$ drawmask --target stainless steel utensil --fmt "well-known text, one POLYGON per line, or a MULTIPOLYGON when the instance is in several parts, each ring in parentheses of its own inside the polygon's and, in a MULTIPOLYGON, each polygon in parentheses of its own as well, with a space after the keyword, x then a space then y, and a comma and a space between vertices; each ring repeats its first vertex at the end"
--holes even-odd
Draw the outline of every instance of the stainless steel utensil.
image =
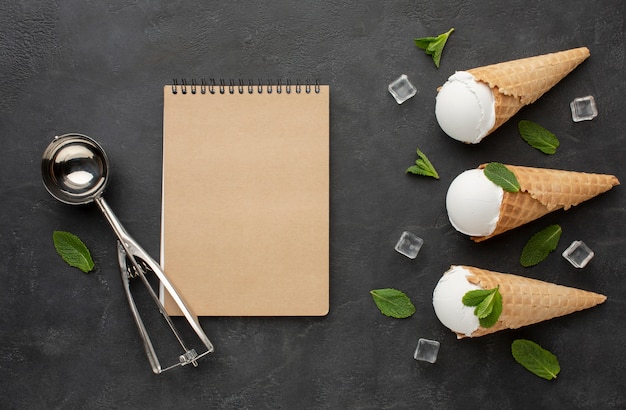
POLYGON ((190 310, 156 261, 150 257, 133 238, 129 235, 102 196, 109 179, 108 157, 102 147, 93 139, 85 135, 72 133, 55 137, 44 152, 41 165, 42 176, 44 184, 49 193, 58 200, 66 204, 77 205, 95 202, 106 218, 115 233, 124 252, 124 266, 120 265, 126 274, 122 273, 128 297, 130 290, 125 284, 133 272, 141 277, 159 308, 184 350, 177 364, 162 369, 131 295, 128 300, 144 343, 153 371, 159 373, 177 366, 191 363, 197 366, 196 360, 215 349, 200 325, 197 318, 190 310), (201 354, 197 354, 194 349, 187 349, 174 325, 145 277, 148 270, 152 270, 182 312, 187 321, 207 350, 201 354), (127 259, 130 263, 130 268, 126 263, 127 259))

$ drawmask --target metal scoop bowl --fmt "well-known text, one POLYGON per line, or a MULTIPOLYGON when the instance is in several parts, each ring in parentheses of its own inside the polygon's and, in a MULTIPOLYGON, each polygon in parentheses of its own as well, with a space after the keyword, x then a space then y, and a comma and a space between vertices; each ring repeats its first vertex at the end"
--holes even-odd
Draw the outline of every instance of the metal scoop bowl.
POLYGON ((127 270, 125 265, 123 271, 132 272, 127 277, 140 276, 183 349, 184 353, 179 358, 179 362, 166 368, 162 368, 143 325, 140 321, 132 296, 127 292, 132 311, 145 347, 153 372, 157 374, 175 367, 190 364, 197 366, 197 359, 213 351, 213 346, 200 325, 197 318, 186 305, 183 299, 178 293, 157 262, 149 256, 133 238, 129 235, 102 196, 109 180, 109 166, 108 158, 103 148, 93 139, 85 135, 72 133, 55 137, 44 152, 41 164, 42 177, 45 187, 52 196, 61 202, 72 205, 80 205, 95 202, 106 218, 116 235, 127 260, 131 265, 127 270), (207 350, 201 354, 197 354, 194 349, 188 349, 145 276, 148 270, 152 270, 180 309, 189 324, 207 350))

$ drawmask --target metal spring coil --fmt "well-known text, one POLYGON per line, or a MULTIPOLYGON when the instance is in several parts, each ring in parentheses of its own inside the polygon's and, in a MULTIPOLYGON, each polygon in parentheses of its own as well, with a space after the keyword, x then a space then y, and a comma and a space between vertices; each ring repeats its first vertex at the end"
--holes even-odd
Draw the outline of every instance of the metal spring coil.
POLYGON ((174 79, 171 88, 173 94, 178 94, 179 90, 183 94, 197 94, 199 89, 200 94, 206 94, 207 90, 211 94, 219 93, 222 94, 228 93, 233 94, 237 93, 242 94, 247 93, 252 95, 255 91, 260 94, 264 92, 271 95, 274 91, 280 95, 283 91, 290 95, 293 91, 297 94, 305 93, 310 94, 311 92, 320 93, 320 83, 316 80, 313 84, 308 79, 303 85, 298 79, 294 85, 289 79, 283 84, 282 80, 278 80, 275 85, 271 79, 264 83, 260 78, 256 83, 250 79, 247 82, 242 79, 234 80, 229 78, 228 83, 223 79, 217 80, 211 77, 209 80, 201 79, 199 85, 195 79, 192 79, 190 84, 186 79, 181 79, 179 84, 178 79, 174 79))

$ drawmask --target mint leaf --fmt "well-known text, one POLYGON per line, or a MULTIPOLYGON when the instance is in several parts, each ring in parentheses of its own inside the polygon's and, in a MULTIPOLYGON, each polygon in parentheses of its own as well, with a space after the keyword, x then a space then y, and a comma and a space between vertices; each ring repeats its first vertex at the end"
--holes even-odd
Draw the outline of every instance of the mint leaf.
POLYGON ((371 290, 370 293, 375 303, 379 309, 384 315, 395 318, 407 318, 414 314, 416 310, 414 306, 406 294, 398 290, 390 288, 381 289, 371 290))
POLYGON ((421 38, 417 38, 413 40, 416 46, 422 49, 426 50, 430 44, 436 41, 438 37, 425 37, 421 38))
POLYGON ((546 259, 549 254, 556 249, 562 233, 562 228, 556 224, 547 227, 533 235, 523 248, 520 258, 521 266, 528 267, 536 265, 546 259))
POLYGON ((69 232, 61 231, 53 231, 53 241, 55 249, 65 262, 71 266, 79 269, 85 273, 89 272, 95 267, 89 251, 84 243, 75 235, 69 232))
POLYGON ((495 288, 487 290, 479 289, 466 292, 462 299, 462 303, 466 306, 471 306, 469 307, 477 306, 489 295, 494 292, 495 288))
POLYGON ((518 129, 522 138, 530 145, 544 153, 551 155, 555 153, 560 143, 555 135, 541 126, 531 121, 525 120, 521 120, 518 124, 518 129))
POLYGON ((549 380, 556 378, 560 370, 560 366, 558 360, 555 355, 540 346, 536 343, 525 339, 518 339, 512 342, 511 349, 512 355, 517 362, 534 374, 542 378, 549 380))
POLYGON ((493 162, 486 165, 484 169, 484 173, 486 177, 497 185, 501 187, 505 190, 509 192, 518 192, 520 189, 520 185, 515 176, 513 172, 509 170, 506 166, 500 163, 493 162))
POLYGON ((492 309, 489 315, 483 318, 479 318, 479 324, 484 328, 488 328, 494 326, 498 320, 502 312, 502 296, 498 290, 494 295, 493 300, 492 309))
POLYGON ((430 176, 439 179, 439 175, 432 164, 423 152, 418 148, 416 151, 419 158, 416 161, 416 165, 409 167, 406 171, 406 173, 412 173, 417 175, 430 176))
POLYGON ((462 299, 462 303, 466 306, 475 307, 474 314, 479 318, 479 322, 482 327, 487 328, 495 325, 502 311, 502 298, 498 287, 486 290, 481 289, 473 290, 466 292, 462 299))
POLYGON ((441 34, 436 37, 426 37, 413 39, 416 46, 424 50, 427 55, 431 55, 435 65, 439 69, 441 56, 445 45, 447 41, 449 36, 454 30, 452 27, 448 32, 441 34))
POLYGON ((479 319, 483 319, 487 317, 492 312, 493 308, 494 299, 497 289, 497 288, 491 291, 475 309, 475 314, 479 319))

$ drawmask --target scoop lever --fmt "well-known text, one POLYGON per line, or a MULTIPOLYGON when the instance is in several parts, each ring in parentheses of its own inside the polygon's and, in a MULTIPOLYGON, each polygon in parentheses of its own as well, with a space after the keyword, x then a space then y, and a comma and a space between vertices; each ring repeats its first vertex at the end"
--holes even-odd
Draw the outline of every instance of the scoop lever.
POLYGON ((191 364, 196 368, 198 365, 197 360, 210 353, 214 350, 213 346, 199 326, 197 319, 190 324, 207 350, 199 355, 194 348, 188 348, 153 288, 150 284, 146 277, 146 273, 152 270, 148 262, 137 256, 130 255, 121 242, 117 242, 118 259, 122 280, 129 305, 143 343, 144 348, 153 372, 158 374, 176 367, 191 364), (181 346, 183 351, 177 363, 164 368, 161 365, 150 337, 135 303, 130 287, 130 278, 139 277, 142 281, 159 310, 181 346))

